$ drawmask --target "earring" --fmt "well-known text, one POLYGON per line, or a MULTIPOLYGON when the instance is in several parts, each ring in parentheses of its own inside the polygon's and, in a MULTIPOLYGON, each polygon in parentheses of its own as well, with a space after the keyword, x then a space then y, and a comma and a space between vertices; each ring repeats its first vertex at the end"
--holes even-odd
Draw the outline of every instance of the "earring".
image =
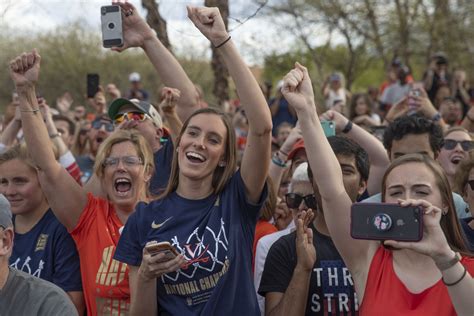
POLYGON ((448 212, 447 208, 443 208, 442 213, 443 216, 445 216, 448 212))
POLYGON ((226 162, 224 161, 219 161, 218 166, 221 167, 225 167, 226 166, 226 162))
POLYGON ((176 152, 179 152, 179 146, 176 147, 176 152))

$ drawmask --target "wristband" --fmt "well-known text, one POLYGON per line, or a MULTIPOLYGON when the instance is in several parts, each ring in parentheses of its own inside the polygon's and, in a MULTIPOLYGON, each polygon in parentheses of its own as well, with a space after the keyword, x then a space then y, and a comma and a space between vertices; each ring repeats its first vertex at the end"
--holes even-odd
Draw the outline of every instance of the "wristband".
POLYGON ((437 122, 441 120, 441 115, 438 111, 432 118, 433 123, 434 122, 437 122))
POLYGON ((352 130, 353 125, 352 121, 348 120, 348 123, 347 123, 342 131, 342 133, 347 133, 352 130))
POLYGON ((272 160, 272 162, 276 165, 280 167, 285 168, 287 166, 285 162, 279 157, 277 152, 273 155, 272 160))
POLYGON ((435 261, 435 263, 439 270, 442 271, 446 270, 452 267, 459 262, 460 262, 460 257, 459 253, 456 252, 453 258, 446 262, 439 263, 435 261))
POLYGON ((35 114, 41 110, 38 109, 35 109, 31 110, 20 110, 20 112, 25 113, 31 113, 35 114))
POLYGON ((464 271, 462 275, 457 281, 450 283, 446 283, 444 280, 444 278, 442 278, 442 282, 447 286, 452 286, 456 285, 462 281, 466 275, 467 274, 467 270, 465 266, 462 267, 464 267, 464 271))
POLYGON ((219 48, 221 47, 228 42, 231 38, 230 34, 229 37, 220 44, 215 46, 215 48, 219 48))

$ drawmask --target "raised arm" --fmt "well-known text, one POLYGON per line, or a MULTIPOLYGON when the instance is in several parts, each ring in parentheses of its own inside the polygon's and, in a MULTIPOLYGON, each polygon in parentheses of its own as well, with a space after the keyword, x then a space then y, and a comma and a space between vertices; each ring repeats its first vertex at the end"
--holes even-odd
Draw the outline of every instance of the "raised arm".
MULTIPOLYGON (((326 138, 317 114, 311 82, 306 68, 296 62, 296 67, 285 76, 283 90, 284 96, 297 111, 308 158, 311 167, 314 175, 314 179, 318 187, 322 200, 324 216, 332 238, 347 265, 353 274, 359 269, 367 268, 368 264, 367 260, 370 242, 351 239, 350 233, 350 208, 352 203, 346 191, 343 183, 342 170, 334 153, 326 138)), ((375 253, 376 246, 372 249, 375 253)))
POLYGON ((388 155, 382 143, 374 136, 356 124, 354 123, 351 124, 348 119, 338 112, 330 110, 321 115, 321 120, 330 120, 335 122, 336 130, 338 134, 342 133, 349 138, 350 138, 357 142, 368 154, 370 162, 370 170, 367 188, 368 192, 372 195, 379 193, 381 190, 382 179, 386 169, 390 163, 388 155))
POLYGON ((122 12, 128 12, 127 15, 123 14, 123 28, 124 46, 112 49, 120 52, 130 47, 141 47, 144 51, 160 77, 165 86, 175 88, 181 91, 181 96, 177 105, 177 113, 180 119, 184 122, 190 114, 199 109, 199 95, 194 85, 187 75, 182 67, 173 55, 158 39, 154 32, 142 17, 140 17, 135 7, 129 2, 117 3, 122 7, 122 12))
POLYGON ((8 124, 2 133, 0 137, 0 143, 4 145, 7 148, 13 145, 14 145, 17 135, 21 128, 21 116, 19 107, 17 107, 15 111, 15 115, 14 117, 8 124))
POLYGON ((196 8, 188 7, 188 16, 195 25, 211 42, 214 46, 218 47, 219 51, 223 58, 235 85, 248 119, 249 129, 246 148, 242 159, 241 172, 242 178, 245 184, 247 197, 250 202, 257 202, 260 197, 268 173, 271 149, 271 137, 272 125, 271 114, 259 85, 239 54, 235 46, 226 29, 218 9, 216 8, 196 8))
POLYGON ((161 96, 162 100, 159 106, 161 109, 168 125, 173 142, 175 141, 179 134, 183 125, 182 121, 180 119, 177 114, 176 108, 180 98, 180 90, 166 87, 161 90, 161 96))
POLYGON ((31 53, 25 53, 10 62, 10 73, 20 99, 20 108, 23 130, 25 139, 30 155, 37 167, 41 186, 53 211, 61 223, 69 230, 75 227, 82 211, 87 203, 87 195, 82 189, 59 163, 55 159, 47 130, 40 113, 36 97, 35 88, 38 79, 40 66, 40 57, 34 49, 31 53))

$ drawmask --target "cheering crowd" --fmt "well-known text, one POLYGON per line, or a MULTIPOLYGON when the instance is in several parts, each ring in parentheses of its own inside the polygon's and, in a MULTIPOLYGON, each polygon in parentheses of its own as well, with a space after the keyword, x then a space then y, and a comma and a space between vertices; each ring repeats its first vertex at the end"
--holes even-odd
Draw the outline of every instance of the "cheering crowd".
POLYGON ((121 2, 124 43, 117 51, 141 47, 166 87, 161 89, 159 105, 149 104, 149 93, 142 88, 139 73, 130 74, 131 89, 123 95, 113 82, 97 92, 90 102, 94 112, 87 113, 85 106, 71 108, 72 100, 65 94, 53 108, 36 91, 41 74, 41 56, 35 49, 13 57, 8 68, 16 90, 4 116, 0 138, 0 315, 459 315, 474 315, 474 140, 474 91, 468 86, 465 70, 450 70, 448 56, 436 52, 421 81, 416 81, 400 59, 394 59, 381 88, 369 87, 366 93, 353 94, 345 89, 343 74, 334 71, 321 87, 325 110, 318 114, 311 79, 306 68, 297 62, 277 85, 272 98, 271 84, 260 86, 240 56, 217 8, 188 8, 188 18, 220 53, 234 83, 239 99, 220 110, 207 106, 197 85, 192 82, 176 59, 162 44, 132 4, 121 2), (417 206, 421 213, 423 229, 420 241, 353 239, 351 229, 351 206, 355 203, 394 203, 402 207, 401 212, 417 206), (168 242, 172 251, 151 252, 150 242, 168 242))

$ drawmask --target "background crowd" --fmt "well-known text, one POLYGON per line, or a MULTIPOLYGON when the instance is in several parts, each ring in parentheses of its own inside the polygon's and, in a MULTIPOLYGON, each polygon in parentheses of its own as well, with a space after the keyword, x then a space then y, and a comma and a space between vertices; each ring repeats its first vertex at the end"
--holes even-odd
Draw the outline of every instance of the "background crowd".
POLYGON ((258 83, 241 58, 216 8, 188 8, 189 19, 221 54, 239 96, 220 110, 207 105, 199 88, 130 3, 119 3, 123 13, 124 46, 114 50, 123 51, 135 46, 143 50, 165 87, 159 87, 160 104, 150 104, 150 92, 143 89, 140 73, 129 73, 130 89, 121 91, 114 82, 107 83, 81 106, 67 92, 53 104, 38 93, 41 77, 41 53, 34 49, 12 58, 8 70, 16 88, 3 116, 0 138, 0 306, 9 315, 37 314, 48 315, 139 315, 154 314, 195 315, 304 315, 474 315, 474 257, 474 89, 469 86, 466 70, 451 67, 449 56, 442 52, 433 53, 422 77, 416 78, 400 58, 393 58, 384 81, 363 91, 347 91, 343 74, 335 70, 318 86, 312 83, 306 68, 298 63, 276 85, 258 83), (357 240, 350 236, 350 207, 354 203, 386 202, 422 208, 424 231, 421 242, 357 240), (151 241, 167 241, 177 252, 177 256, 154 255, 144 247, 151 241), (316 106, 314 90, 320 90, 325 102, 316 106))

